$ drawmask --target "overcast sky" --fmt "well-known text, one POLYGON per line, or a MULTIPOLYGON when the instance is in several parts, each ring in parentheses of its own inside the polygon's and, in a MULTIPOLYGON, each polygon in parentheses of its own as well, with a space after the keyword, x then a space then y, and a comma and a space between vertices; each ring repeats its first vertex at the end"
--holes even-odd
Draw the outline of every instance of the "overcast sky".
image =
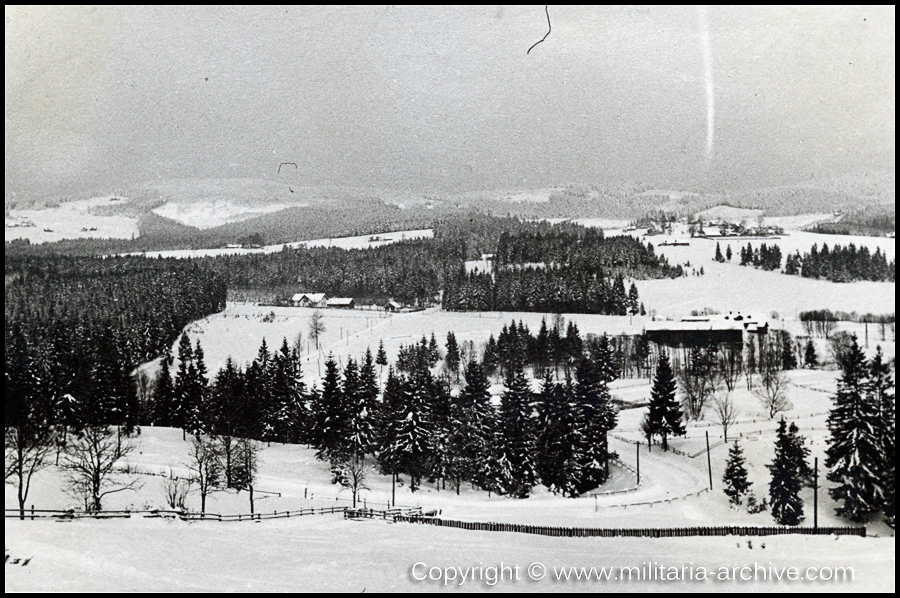
POLYGON ((548 32, 544 7, 484 7, 82 8, 7 7, 5 15, 5 194, 108 192, 152 180, 186 177, 273 177, 281 161, 298 163, 297 184, 370 186, 432 192, 577 184, 649 184, 662 187, 727 190, 895 167, 895 7, 651 7, 549 6, 552 32, 527 55, 528 48, 548 32))

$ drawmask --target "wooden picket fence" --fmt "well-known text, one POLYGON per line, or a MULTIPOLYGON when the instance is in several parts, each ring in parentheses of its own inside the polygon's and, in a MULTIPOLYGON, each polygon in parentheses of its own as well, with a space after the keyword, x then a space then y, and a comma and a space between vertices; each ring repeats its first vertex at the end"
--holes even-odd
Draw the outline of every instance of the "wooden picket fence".
POLYGON ((660 538, 707 536, 765 536, 790 534, 809 535, 850 535, 866 537, 866 526, 824 527, 784 527, 734 526, 667 528, 590 528, 523 525, 524 524, 446 520, 433 517, 414 517, 398 516, 393 520, 442 527, 479 531, 523 533, 556 537, 597 537, 608 538, 627 537, 660 538))
MULTIPOLYGON (((343 513, 349 508, 345 506, 336 506, 332 507, 310 508, 294 510, 237 514, 199 513, 170 510, 103 511, 99 512, 93 512, 69 510, 39 510, 32 508, 25 511, 25 520, 49 519, 64 520, 88 518, 93 519, 110 519, 129 518, 133 515, 140 515, 147 518, 165 518, 180 519, 184 521, 216 521, 220 522, 239 521, 257 521, 326 514, 343 513)), ((5 518, 20 518, 20 509, 5 509, 5 518)))

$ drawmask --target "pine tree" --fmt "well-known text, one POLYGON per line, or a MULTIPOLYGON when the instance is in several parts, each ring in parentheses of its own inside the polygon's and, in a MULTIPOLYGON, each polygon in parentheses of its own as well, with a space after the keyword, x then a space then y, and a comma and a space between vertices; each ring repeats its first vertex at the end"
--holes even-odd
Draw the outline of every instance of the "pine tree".
POLYGON ((447 475, 456 482, 457 495, 462 481, 470 481, 481 484, 484 479, 485 462, 491 443, 494 426, 494 411, 489 392, 489 382, 481 366, 473 360, 466 366, 464 374, 465 385, 456 401, 451 403, 447 438, 447 475))
POLYGON ((452 331, 449 331, 447 336, 445 361, 448 371, 455 377, 457 382, 459 381, 459 377, 460 355, 458 346, 455 335, 452 331))
POLYGON ((726 249, 726 260, 730 262, 732 258, 732 250, 730 244, 729 244, 726 249))
POLYGON ((506 387, 501 399, 498 435, 502 440, 502 458, 509 463, 510 478, 502 480, 501 485, 506 493, 517 498, 526 498, 536 483, 534 434, 531 418, 531 392, 529 382, 525 375, 520 362, 507 374, 506 387))
POLYGON ((792 453, 791 441, 788 435, 786 421, 782 417, 777 430, 777 437, 775 447, 775 454, 773 462, 767 466, 771 474, 769 491, 772 515, 778 524, 793 526, 797 525, 803 520, 803 502, 799 495, 801 484, 796 458, 792 453))
POLYGON ((170 351, 166 351, 162 358, 160 369, 155 382, 153 403, 154 407, 153 422, 155 426, 172 426, 175 419, 176 400, 171 375, 171 369, 173 358, 170 351))
POLYGON ((175 401, 174 417, 172 423, 173 427, 178 427, 182 429, 184 438, 191 421, 193 410, 192 399, 193 395, 190 387, 193 376, 191 372, 193 360, 193 348, 186 333, 182 333, 178 349, 178 369, 176 374, 174 387, 175 401))
POLYGON ((430 392, 432 388, 431 373, 422 368, 403 384, 402 401, 399 411, 400 420, 396 423, 396 428, 392 444, 388 450, 399 471, 407 473, 410 477, 410 490, 414 492, 418 489, 421 479, 431 470, 433 458, 433 447, 435 436, 435 431, 431 421, 430 406, 432 399, 430 392))
POLYGON ((429 363, 432 367, 440 361, 441 357, 439 346, 436 340, 435 334, 432 332, 431 336, 428 342, 427 347, 429 363))
POLYGON ((344 431, 342 427, 343 421, 343 396, 338 368, 333 356, 329 354, 325 364, 325 375, 322 382, 322 389, 315 398, 312 415, 314 427, 311 434, 312 444, 317 447, 320 458, 327 458, 338 449, 344 431))
POLYGON ((388 365, 388 360, 386 352, 384 348, 383 340, 379 340, 379 346, 376 357, 376 364, 383 367, 388 365))
POLYGON ((799 477, 804 485, 812 485, 814 476, 813 470, 809 463, 810 450, 806 443, 806 438, 800 435, 798 426, 792 421, 788 429, 788 434, 790 453, 796 464, 799 477))
POLYGON ((828 417, 830 436, 825 466, 829 468, 828 479, 836 485, 828 490, 832 498, 841 504, 836 511, 838 515, 845 516, 854 521, 864 521, 872 513, 880 509, 884 501, 884 494, 879 475, 879 465, 884 457, 881 444, 878 405, 867 390, 869 373, 865 358, 854 334, 843 362, 843 371, 834 400, 835 404, 828 417))
POLYGON ((612 403, 607 384, 603 380, 602 374, 598 363, 588 358, 582 358, 576 370, 576 385, 575 389, 576 407, 581 444, 578 448, 579 470, 579 478, 577 488, 579 494, 594 488, 605 482, 608 476, 608 442, 607 435, 616 425, 616 411, 612 403))
POLYGON ((729 457, 723 478, 724 486, 724 492, 729 498, 731 505, 737 505, 741 504, 743 495, 749 491, 751 484, 747 478, 747 472, 743 452, 738 442, 736 440, 729 450, 729 457))
POLYGON ((577 425, 574 387, 570 378, 565 386, 554 382, 548 374, 543 381, 539 405, 536 468, 541 482, 550 489, 566 496, 574 497, 578 495, 578 471, 579 463, 577 450, 582 444, 577 425))
POLYGON ((720 247, 720 245, 717 241, 714 260, 718 262, 724 262, 725 260, 720 247))
POLYGON ((676 398, 677 385, 667 357, 662 355, 659 360, 653 382, 649 407, 649 423, 653 434, 660 436, 664 451, 668 450, 668 437, 673 436, 683 436, 686 430, 683 421, 683 414, 679 403, 676 398))
POLYGON ((867 392, 878 413, 877 435, 881 453, 880 465, 878 475, 881 489, 884 495, 883 506, 885 518, 889 525, 894 526, 895 500, 895 444, 896 438, 895 415, 895 385, 890 372, 890 366, 884 359, 881 347, 878 345, 876 352, 869 365, 869 378, 867 386, 867 392))
POLYGON ((628 302, 628 308, 630 314, 639 314, 639 306, 640 304, 638 290, 636 285, 633 281, 629 289, 628 302))
POLYGON ((811 338, 807 342, 805 347, 804 354, 804 360, 807 367, 813 369, 818 367, 818 359, 816 351, 815 346, 811 338))

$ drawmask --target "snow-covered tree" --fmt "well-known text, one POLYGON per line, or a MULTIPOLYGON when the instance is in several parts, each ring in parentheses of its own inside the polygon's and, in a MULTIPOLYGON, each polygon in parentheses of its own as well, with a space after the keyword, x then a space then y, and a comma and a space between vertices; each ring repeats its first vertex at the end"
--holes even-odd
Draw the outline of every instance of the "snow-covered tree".
POLYGON ((502 480, 501 485, 506 493, 517 498, 526 498, 537 481, 535 466, 535 448, 533 424, 531 416, 532 408, 530 384, 524 372, 521 364, 517 364, 507 375, 505 383, 506 387, 502 396, 497 433, 502 442, 502 453, 501 458, 509 464, 509 478, 502 480))
POLYGON ((834 400, 834 406, 828 416, 828 426, 830 433, 829 446, 827 450, 826 466, 830 470, 826 478, 834 484, 829 490, 830 496, 841 505, 837 509, 837 514, 855 521, 865 521, 871 513, 880 510, 884 500, 884 491, 879 474, 884 457, 880 427, 880 416, 877 403, 871 393, 867 392, 869 371, 863 354, 854 335, 843 359, 843 371, 834 400))
POLYGON ((668 438, 672 436, 683 436, 685 432, 681 407, 676 398, 676 382, 667 356, 662 355, 659 359, 651 390, 648 419, 652 434, 660 436, 664 452, 668 450, 668 438))
POLYGON ((724 492, 729 498, 730 503, 734 505, 740 505, 743 495, 749 491, 751 484, 748 480, 746 466, 743 451, 736 440, 729 449, 729 456, 723 478, 724 486, 724 492))
POLYGON ((782 418, 779 423, 775 447, 775 455, 772 463, 768 465, 771 475, 769 494, 772 514, 777 524, 793 526, 797 525, 803 520, 803 502, 799 495, 801 482, 791 440, 788 433, 786 421, 782 418))

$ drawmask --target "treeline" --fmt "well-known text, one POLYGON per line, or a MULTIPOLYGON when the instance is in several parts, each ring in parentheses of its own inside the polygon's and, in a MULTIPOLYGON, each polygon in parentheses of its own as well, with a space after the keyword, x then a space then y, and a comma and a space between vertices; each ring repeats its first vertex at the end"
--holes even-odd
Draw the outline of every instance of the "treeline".
POLYGON ((640 278, 678 277, 684 274, 681 266, 671 267, 663 257, 656 255, 652 247, 630 237, 605 238, 601 231, 593 231, 579 227, 578 231, 551 230, 546 233, 503 234, 498 241, 493 273, 467 272, 461 268, 444 284, 443 305, 447 310, 572 312, 620 315, 641 313, 642 309, 634 283, 626 290, 624 275, 640 278))
POLYGON ((18 258, 6 256, 5 399, 5 431, 6 479, 17 486, 20 509, 23 513, 32 475, 46 465, 54 449, 57 456, 67 448, 77 449, 71 465, 78 493, 89 497, 98 510, 102 496, 112 490, 100 487, 116 459, 125 453, 118 439, 111 441, 108 426, 115 425, 121 434, 130 435, 143 420, 141 406, 150 392, 150 378, 134 370, 141 363, 164 353, 187 323, 225 308, 225 286, 219 277, 188 262, 175 266, 136 258, 18 258))
POLYGON ((740 265, 745 266, 751 265, 758 268, 769 271, 778 270, 781 268, 782 254, 780 247, 777 245, 768 246, 764 243, 754 249, 749 242, 746 248, 742 247, 740 253, 740 265))
POLYGON ((839 221, 817 223, 807 229, 811 232, 826 234, 861 235, 868 235, 883 236, 888 233, 895 231, 896 223, 895 206, 871 206, 841 216, 839 221))
POLYGON ((824 243, 820 251, 816 245, 801 257, 798 252, 788 259, 799 265, 799 274, 804 277, 824 279, 834 282, 849 282, 861 280, 895 282, 895 260, 888 261, 886 256, 878 247, 873 254, 866 246, 858 248, 851 242, 848 246, 836 245, 831 249, 824 243))
MULTIPOLYGON (((895 260, 888 261, 886 255, 878 247, 873 254, 867 246, 857 248, 853 243, 846 246, 835 245, 831 250, 825 243, 820 250, 816 244, 809 251, 801 255, 799 251, 786 256, 783 273, 790 275, 797 275, 809 278, 823 279, 835 282, 850 282, 862 280, 894 282, 895 270, 895 260)), ((767 246, 764 242, 756 249, 749 244, 740 250, 740 266, 752 266, 771 271, 781 269, 782 251, 778 245, 767 246)), ((716 261, 723 261, 720 249, 717 245, 716 261)))
POLYGON ((277 253, 222 256, 201 258, 192 261, 215 272, 225 280, 230 291, 256 291, 260 300, 276 301, 287 300, 296 292, 322 292, 330 296, 353 297, 358 303, 379 302, 394 299, 410 304, 430 304, 436 301, 447 273, 461 265, 464 248, 461 242, 437 243, 429 239, 418 239, 399 242, 368 249, 350 250, 335 248, 308 248, 286 249, 277 253))
MULTIPOLYGON (((31 401, 51 403, 51 408, 65 410, 67 418, 91 420, 113 411, 124 419, 124 402, 131 401, 136 386, 130 374, 135 367, 162 354, 188 323, 224 309, 226 292, 224 283, 218 276, 191 263, 165 264, 139 258, 19 258, 7 256, 5 263, 6 291, 5 306, 6 380, 31 401)), ((9 406, 12 398, 7 394, 7 417, 12 417, 9 406)), ((122 419, 121 424, 131 426, 137 421, 122 419)))

